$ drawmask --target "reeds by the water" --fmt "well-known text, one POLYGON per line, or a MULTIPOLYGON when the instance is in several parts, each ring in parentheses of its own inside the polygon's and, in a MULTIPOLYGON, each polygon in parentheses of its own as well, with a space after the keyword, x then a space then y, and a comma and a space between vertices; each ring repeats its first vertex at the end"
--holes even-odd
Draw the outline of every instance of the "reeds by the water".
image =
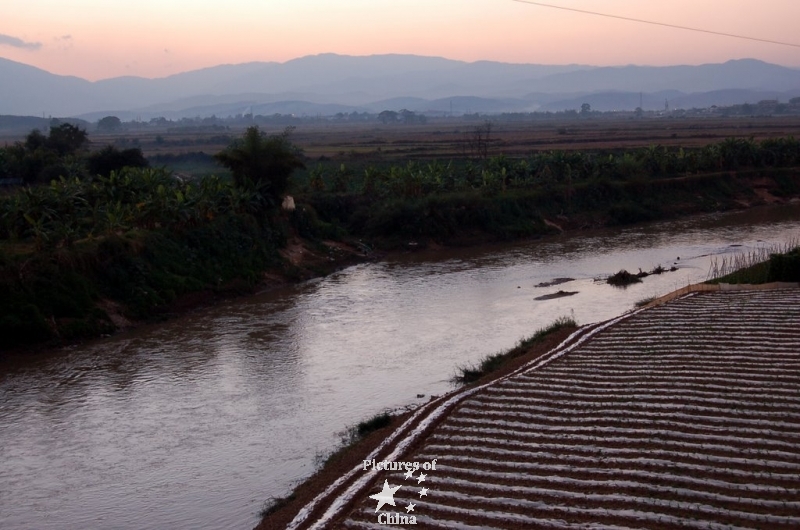
POLYGON ((770 270, 769 263, 772 256, 776 255, 787 254, 800 248, 800 240, 794 239, 782 244, 771 244, 746 252, 712 258, 711 263, 707 277, 707 281, 714 283, 758 284, 770 281, 770 270))

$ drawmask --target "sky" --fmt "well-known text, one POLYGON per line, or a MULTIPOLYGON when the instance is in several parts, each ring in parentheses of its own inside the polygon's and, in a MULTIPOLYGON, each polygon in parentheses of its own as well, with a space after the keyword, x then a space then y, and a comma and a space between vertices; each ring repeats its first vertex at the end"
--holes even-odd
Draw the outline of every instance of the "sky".
POLYGON ((153 78, 215 65, 262 61, 283 62, 303 56, 324 53, 363 55, 392 53, 437 56, 466 61, 486 60, 536 64, 641 65, 704 64, 749 57, 800 69, 799 0, 541 0, 552 5, 795 44, 794 47, 670 28, 534 5, 512 0, 21 0, 0 0, 0 57, 29 64, 57 74, 72 75, 92 80, 129 75, 153 78))

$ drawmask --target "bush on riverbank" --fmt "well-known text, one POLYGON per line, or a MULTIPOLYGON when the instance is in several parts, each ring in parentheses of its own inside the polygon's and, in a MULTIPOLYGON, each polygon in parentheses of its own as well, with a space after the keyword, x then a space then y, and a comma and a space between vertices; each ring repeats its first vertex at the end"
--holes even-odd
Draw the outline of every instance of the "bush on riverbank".
POLYGON ((274 140, 253 129, 247 133, 270 145, 269 153, 236 151, 237 159, 246 165, 250 155, 267 158, 258 167, 268 173, 262 178, 243 178, 233 183, 213 177, 187 182, 162 169, 126 167, 107 175, 60 177, 46 186, 26 187, 0 197, 0 293, 0 349, 29 345, 53 339, 69 341, 114 331, 114 318, 149 319, 161 314, 190 293, 218 293, 242 291, 253 287, 267 268, 283 266, 278 253, 296 221, 277 210, 275 194, 299 161, 285 134, 274 140), (281 166, 274 173, 267 171, 274 165, 281 166), (286 150, 288 158, 278 156, 286 150))
POLYGON ((717 284, 721 283, 736 284, 759 284, 775 282, 800 282, 800 247, 796 244, 788 244, 781 249, 775 248, 764 248, 746 253, 723 257, 719 260, 713 260, 709 274, 711 278, 708 283, 717 284))
POLYGON ((485 376, 498 370, 504 366, 510 361, 524 355, 534 346, 540 343, 547 337, 559 331, 566 329, 577 329, 577 324, 574 318, 562 316, 547 326, 538 330, 531 336, 521 340, 511 349, 484 357, 477 365, 470 365, 459 367, 458 372, 454 377, 454 381, 461 384, 467 384, 477 381, 485 376))
POLYGON ((124 234, 106 236, 71 247, 38 252, 26 258, 7 261, 0 265, 0 290, 7 294, 0 298, 0 349, 58 339, 67 341, 110 333, 115 327, 104 308, 111 301, 127 319, 149 319, 165 311, 183 295, 200 291, 219 293, 234 290, 245 290, 255 285, 262 271, 271 266, 280 266, 277 249, 284 245, 286 227, 266 220, 260 222, 246 216, 225 215, 207 223, 181 231, 159 230, 144 232, 130 231, 124 234))

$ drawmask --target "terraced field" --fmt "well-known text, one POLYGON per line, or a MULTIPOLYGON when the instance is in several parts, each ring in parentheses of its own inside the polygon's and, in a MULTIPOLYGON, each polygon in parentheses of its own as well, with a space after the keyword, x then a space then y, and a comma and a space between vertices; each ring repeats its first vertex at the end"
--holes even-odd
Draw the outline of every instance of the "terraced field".
POLYGON ((290 528, 403 528, 405 524, 382 524, 381 511, 415 518, 418 528, 599 528, 800 529, 800 289, 764 291, 735 291, 697 294, 581 330, 554 351, 516 373, 481 387, 468 389, 423 408, 370 457, 389 461, 436 462, 434 470, 411 473, 357 469, 297 517, 290 528), (376 497, 385 483, 397 488, 392 501, 376 511, 376 497))

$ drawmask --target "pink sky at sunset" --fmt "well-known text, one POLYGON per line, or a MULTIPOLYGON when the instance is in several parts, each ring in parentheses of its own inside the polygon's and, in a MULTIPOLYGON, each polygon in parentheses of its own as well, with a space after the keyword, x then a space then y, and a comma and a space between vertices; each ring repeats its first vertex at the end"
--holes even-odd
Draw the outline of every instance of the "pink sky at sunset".
MULTIPOLYGON (((36 66, 55 73, 78 76, 93 80, 124 75, 158 77, 219 64, 258 61, 284 61, 311 54, 331 52, 352 55, 395 53, 437 56, 468 61, 491 60, 517 63, 616 65, 632 64, 653 65, 709 63, 749 57, 792 67, 800 67, 800 48, 679 30, 525 4, 508 0, 301 0, 241 0, 237 2, 170 0, 28 0, 24 2, 0 0, 0 57, 36 66)), ((717 1, 677 0, 549 0, 554 5, 798 44, 797 22, 800 18, 800 3, 796 0, 733 0, 717 1)))

